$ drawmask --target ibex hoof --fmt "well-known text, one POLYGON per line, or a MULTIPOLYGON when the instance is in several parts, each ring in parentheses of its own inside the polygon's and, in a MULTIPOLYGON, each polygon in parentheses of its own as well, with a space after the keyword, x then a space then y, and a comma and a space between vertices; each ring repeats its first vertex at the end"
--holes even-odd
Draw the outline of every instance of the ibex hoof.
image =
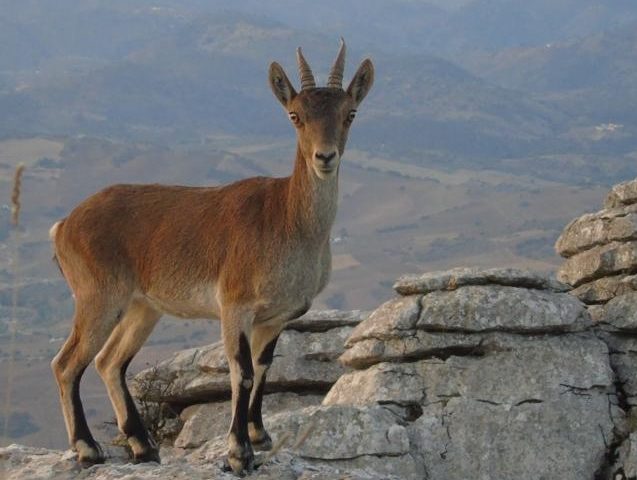
POLYGON ((253 439, 251 437, 251 442, 252 446, 255 451, 268 451, 272 449, 273 443, 271 438, 268 433, 264 431, 260 437, 253 439))
POLYGON ((92 465, 104 463, 105 457, 101 448, 98 443, 90 444, 82 439, 75 442, 74 449, 78 452, 77 463, 83 468, 90 468, 92 465))
POLYGON ((152 462, 161 463, 161 460, 158 451, 154 449, 150 449, 146 451, 138 454, 134 454, 133 459, 133 463, 137 464, 142 463, 152 462))
POLYGON ((236 475, 241 476, 252 473, 255 467, 254 460, 254 454, 250 444, 244 444, 241 448, 237 448, 233 450, 229 451, 226 461, 227 461, 227 470, 231 470, 236 475))

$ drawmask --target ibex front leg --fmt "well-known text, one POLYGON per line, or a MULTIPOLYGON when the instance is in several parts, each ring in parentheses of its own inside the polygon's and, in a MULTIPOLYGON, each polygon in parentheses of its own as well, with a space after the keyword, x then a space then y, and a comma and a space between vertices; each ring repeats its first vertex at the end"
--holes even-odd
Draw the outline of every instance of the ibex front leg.
POLYGON ((273 447, 271 438, 264 427, 262 417, 262 402, 265 388, 267 372, 273 361, 274 352, 279 335, 284 324, 275 326, 257 325, 253 327, 251 340, 252 356, 252 361, 255 374, 255 380, 250 401, 248 416, 248 422, 249 436, 254 449, 259 450, 269 450, 273 447))
POLYGON ((253 315, 236 310, 222 312, 222 335, 230 371, 232 394, 232 404, 233 416, 228 438, 228 462, 234 473, 240 475, 245 472, 250 473, 254 467, 254 456, 248 433, 248 411, 254 376, 249 338, 253 315))

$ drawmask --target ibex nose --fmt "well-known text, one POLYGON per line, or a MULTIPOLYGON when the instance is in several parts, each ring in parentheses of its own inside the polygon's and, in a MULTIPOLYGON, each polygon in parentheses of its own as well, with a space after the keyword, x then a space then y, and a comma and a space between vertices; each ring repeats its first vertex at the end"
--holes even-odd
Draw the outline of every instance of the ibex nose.
POLYGON ((328 153, 320 152, 315 152, 315 157, 316 159, 321 161, 325 164, 327 165, 330 161, 336 157, 336 151, 333 151, 328 153))

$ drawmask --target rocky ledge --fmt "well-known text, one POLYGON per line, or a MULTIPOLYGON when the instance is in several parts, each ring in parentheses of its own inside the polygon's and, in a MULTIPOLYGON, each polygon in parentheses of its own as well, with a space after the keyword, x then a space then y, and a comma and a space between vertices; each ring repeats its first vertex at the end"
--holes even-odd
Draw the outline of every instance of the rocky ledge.
MULTIPOLYGON (((569 292, 569 287, 548 276, 511 269, 459 269, 402 277, 396 284, 397 296, 371 312, 310 312, 283 333, 276 351, 270 392, 265 398, 266 426, 276 440, 284 442, 274 455, 261 455, 262 466, 251 477, 264 479, 429 479, 462 480, 469 478, 579 479, 628 479, 637 476, 637 434, 631 412, 637 398, 637 294, 619 296, 607 304, 603 319, 591 317, 585 304, 569 292)), ((138 383, 151 380, 162 384, 154 401, 167 403, 179 413, 179 431, 173 444, 162 447, 162 464, 133 465, 114 450, 108 463, 79 471, 71 454, 18 446, 0 449, 0 468, 7 479, 127 478, 224 479, 233 477, 221 468, 230 409, 227 369, 219 344, 180 352, 153 369, 139 373, 138 383)))
POLYGON ((637 290, 637 248, 637 179, 613 187, 607 196, 604 209, 598 212, 586 214, 574 220, 567 225, 556 243, 556 251, 566 259, 557 275, 559 279, 575 287, 574 294, 587 304, 602 304, 619 295, 637 290))
MULTIPOLYGON (((488 479, 635 480, 637 476, 637 255, 637 180, 613 187, 603 211, 576 219, 567 226, 555 247, 567 260, 555 277, 513 269, 466 268, 401 277, 395 284, 396 296, 369 314, 362 312, 311 312, 285 329, 276 348, 264 410, 266 426, 278 444, 273 453, 259 456, 262 465, 251 477, 263 479, 414 479, 449 480, 488 479)), ((144 402, 165 405, 177 416, 169 421, 173 442, 162 447, 162 464, 132 465, 114 449, 107 464, 79 471, 71 454, 14 445, 0 450, 0 474, 7 479, 133 478, 218 479, 234 478, 220 468, 226 447, 225 435, 230 415, 228 370, 220 344, 182 351, 136 378, 137 394, 144 402)))

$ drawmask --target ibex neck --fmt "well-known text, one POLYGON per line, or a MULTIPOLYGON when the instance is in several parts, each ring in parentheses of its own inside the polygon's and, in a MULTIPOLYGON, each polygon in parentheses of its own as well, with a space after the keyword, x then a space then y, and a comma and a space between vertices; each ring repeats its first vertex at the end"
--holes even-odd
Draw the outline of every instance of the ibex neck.
POLYGON ((297 154, 293 173, 290 179, 287 203, 288 221, 293 229, 312 236, 316 241, 324 241, 328 239, 337 209, 338 191, 338 173, 326 179, 318 178, 304 157, 299 147, 297 147, 297 154))

